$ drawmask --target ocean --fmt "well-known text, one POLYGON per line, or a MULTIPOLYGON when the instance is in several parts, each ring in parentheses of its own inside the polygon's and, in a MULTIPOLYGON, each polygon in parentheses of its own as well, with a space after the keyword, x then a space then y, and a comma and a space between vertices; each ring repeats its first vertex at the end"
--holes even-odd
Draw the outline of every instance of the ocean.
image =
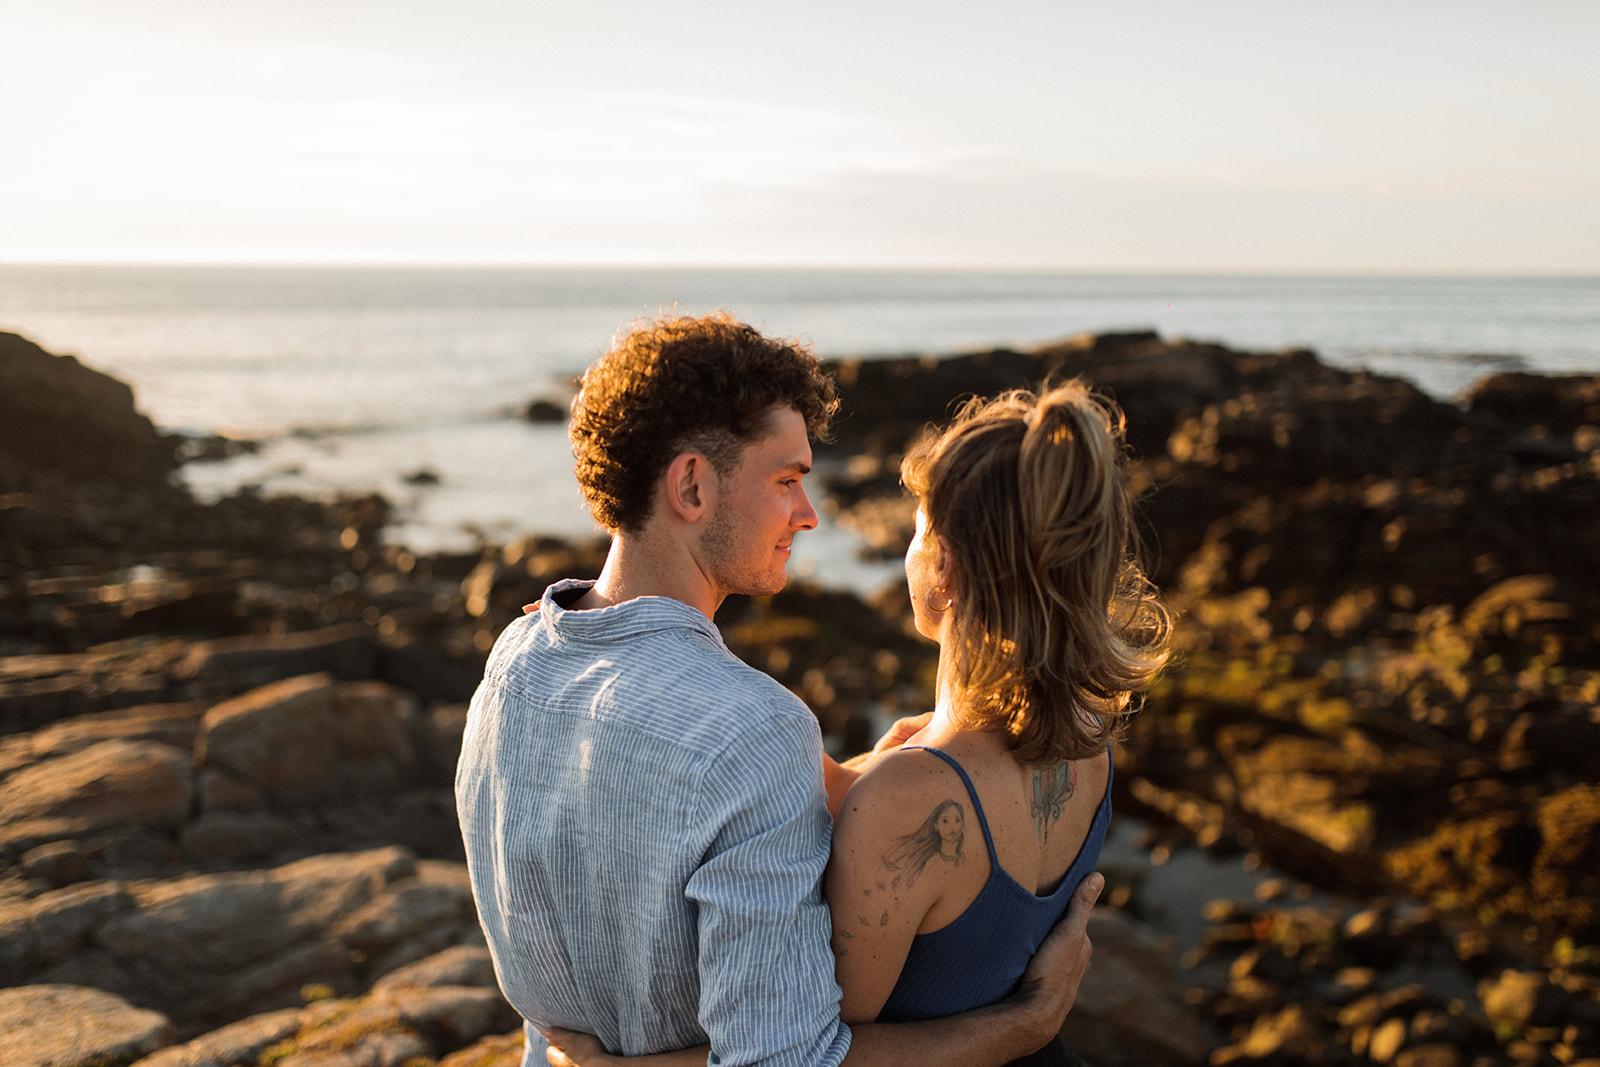
MULTIPOLYGON (((380 491, 401 509, 390 538, 427 551, 539 531, 571 536, 596 532, 579 502, 562 428, 524 423, 513 413, 536 395, 565 399, 569 382, 626 323, 667 310, 692 314, 723 307, 768 333, 805 339, 823 356, 937 353, 999 345, 1031 345, 1081 332, 1146 328, 1246 348, 1311 347, 1330 363, 1403 376, 1434 396, 1450 398, 1481 376, 1503 370, 1600 372, 1600 278, 1273 277, 944 271, 0 265, 0 330, 16 332, 129 382, 140 408, 165 429, 264 438, 260 453, 185 468, 195 492, 210 498, 249 484, 284 492, 380 491), (439 476, 436 485, 410 485, 402 476, 425 468, 439 476)), ((894 567, 853 562, 852 538, 825 527, 798 540, 795 566, 856 587, 893 577, 894 567)))

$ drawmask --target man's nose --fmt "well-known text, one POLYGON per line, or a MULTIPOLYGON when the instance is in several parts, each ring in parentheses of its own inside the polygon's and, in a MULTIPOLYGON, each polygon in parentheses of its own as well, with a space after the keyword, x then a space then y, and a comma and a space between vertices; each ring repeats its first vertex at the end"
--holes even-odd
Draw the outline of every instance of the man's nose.
POLYGON ((818 514, 812 505, 803 487, 800 492, 798 509, 791 516, 791 526, 798 530, 807 530, 816 528, 819 521, 818 514))

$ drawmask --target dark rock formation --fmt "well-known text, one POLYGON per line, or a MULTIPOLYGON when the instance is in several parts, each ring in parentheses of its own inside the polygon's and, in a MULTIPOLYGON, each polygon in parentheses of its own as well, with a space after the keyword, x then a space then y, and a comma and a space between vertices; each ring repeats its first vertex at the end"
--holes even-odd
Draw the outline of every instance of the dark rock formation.
MULTIPOLYGON (((1155 950, 1123 917, 1096 918, 1096 958, 1071 1040, 1095 1062, 1576 1062, 1599 1055, 1600 823, 1600 446, 1594 377, 1495 376, 1446 405, 1397 380, 1327 367, 1307 352, 1257 354, 1143 334, 1087 336, 1029 351, 838 364, 845 405, 838 445, 823 454, 841 514, 888 556, 903 550, 912 511, 896 484, 904 444, 958 398, 1080 373, 1124 406, 1154 573, 1178 614, 1177 657, 1118 752, 1117 806, 1152 819, 1151 863, 1185 842, 1288 872, 1255 903, 1218 901, 1180 993, 1155 950), (1346 898, 1300 904, 1313 885, 1346 898)), ((89 986, 153 1016, 157 1064, 368 1062, 516 1063, 522 1051, 472 916, 449 785, 471 694, 493 639, 554 578, 597 574, 605 547, 538 538, 425 557, 381 541, 389 506, 376 497, 320 502, 241 495, 203 506, 152 467, 141 482, 30 462, 0 437, 0 982, 17 1003, 50 1004, 50 989, 89 986)), ((804 697, 842 750, 865 748, 886 716, 926 710, 933 690, 935 649, 911 633, 903 589, 865 599, 796 583, 777 596, 729 601, 717 619, 730 648, 804 697)), ((1148 862, 1119 871, 1105 899, 1131 917, 1161 915, 1140 893, 1148 862)), ((83 383, 64 361, 50 365, 69 395, 83 383)), ((2 375, 54 358, 29 347, 2 375)))
POLYGON ((522 408, 522 417, 529 422, 551 424, 564 424, 569 416, 569 405, 560 403, 552 399, 540 397, 531 400, 522 408))
POLYGON ((135 486, 162 485, 178 467, 173 444, 159 434, 149 420, 135 410, 132 390, 122 382, 89 369, 72 356, 53 355, 22 336, 0 332, 0 455, 25 470, 57 472, 78 480, 127 483, 135 486))

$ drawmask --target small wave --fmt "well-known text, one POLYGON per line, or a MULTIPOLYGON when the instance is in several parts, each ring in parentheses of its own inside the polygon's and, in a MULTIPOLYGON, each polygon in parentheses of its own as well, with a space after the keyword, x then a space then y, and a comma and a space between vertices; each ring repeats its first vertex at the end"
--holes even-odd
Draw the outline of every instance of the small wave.
POLYGON ((1515 371, 1531 369, 1531 362, 1527 357, 1513 353, 1468 352, 1422 349, 1376 349, 1361 353, 1361 358, 1381 360, 1391 363, 1423 363, 1495 368, 1500 370, 1515 371))

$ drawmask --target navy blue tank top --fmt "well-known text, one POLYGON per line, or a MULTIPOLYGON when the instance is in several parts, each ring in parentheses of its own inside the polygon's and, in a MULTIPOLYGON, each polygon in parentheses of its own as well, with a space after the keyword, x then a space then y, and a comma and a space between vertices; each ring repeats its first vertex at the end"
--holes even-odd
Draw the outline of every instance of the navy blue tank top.
POLYGON ((906 745, 906 749, 921 749, 943 760, 958 773, 966 787, 987 847, 991 871, 979 894, 961 915, 941 929, 915 937, 898 981, 877 1018, 882 1022, 916 1021, 953 1015, 1001 1000, 1012 993, 1040 944, 1066 911, 1076 887, 1097 865, 1111 815, 1111 755, 1109 751, 1106 790, 1080 851, 1053 892, 1041 897, 1020 884, 1001 867, 984 811, 968 774, 953 757, 936 748, 906 745))

